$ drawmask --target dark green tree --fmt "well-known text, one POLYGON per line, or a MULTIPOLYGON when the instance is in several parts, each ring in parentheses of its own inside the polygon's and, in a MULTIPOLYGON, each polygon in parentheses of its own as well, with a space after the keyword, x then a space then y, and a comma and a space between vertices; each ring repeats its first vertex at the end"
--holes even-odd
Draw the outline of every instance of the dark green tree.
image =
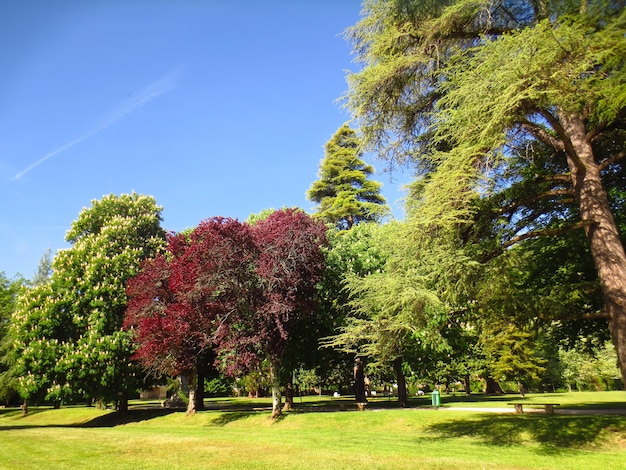
POLYGON ((345 123, 333 136, 325 147, 325 156, 320 165, 319 180, 315 181, 307 193, 307 199, 319 204, 316 210, 316 216, 326 222, 334 225, 341 229, 349 229, 355 224, 365 221, 380 221, 391 212, 385 199, 381 194, 382 183, 368 179, 374 172, 374 168, 364 162, 361 158, 362 152, 360 140, 355 131, 345 123))
MULTIPOLYGON (((393 162, 415 162, 424 179, 422 224, 439 227, 474 223, 478 199, 504 188, 494 183, 497 176, 505 175, 508 186, 524 178, 534 188, 549 182, 553 185, 536 196, 559 204, 558 196, 568 196, 573 201, 564 230, 583 229, 597 270, 609 326, 619 359, 622 376, 626 379, 626 255, 609 197, 613 190, 605 174, 619 168, 624 152, 626 93, 626 71, 623 58, 626 54, 626 15, 623 2, 588 1, 550 2, 535 0, 492 2, 487 0, 395 1, 366 0, 363 19, 347 33, 364 68, 350 76, 347 102, 361 125, 367 149, 374 149, 393 162), (563 172, 556 174, 523 174, 517 161, 532 160, 539 145, 549 150, 551 162, 562 162, 563 172)), ((544 234, 554 234, 554 228, 518 226, 519 232, 508 240, 508 244, 544 234)))

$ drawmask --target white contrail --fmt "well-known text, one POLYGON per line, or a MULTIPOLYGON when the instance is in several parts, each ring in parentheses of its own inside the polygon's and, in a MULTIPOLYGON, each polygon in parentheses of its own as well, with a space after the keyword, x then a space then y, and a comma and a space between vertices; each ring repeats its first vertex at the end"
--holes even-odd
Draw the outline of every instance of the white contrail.
POLYGON ((157 80, 129 99, 124 102, 115 110, 103 119, 102 123, 90 131, 47 154, 18 173, 13 178, 14 181, 19 179, 39 165, 49 159, 88 139, 127 117, 135 111, 161 95, 171 90, 175 87, 182 68, 178 67, 171 72, 157 80))

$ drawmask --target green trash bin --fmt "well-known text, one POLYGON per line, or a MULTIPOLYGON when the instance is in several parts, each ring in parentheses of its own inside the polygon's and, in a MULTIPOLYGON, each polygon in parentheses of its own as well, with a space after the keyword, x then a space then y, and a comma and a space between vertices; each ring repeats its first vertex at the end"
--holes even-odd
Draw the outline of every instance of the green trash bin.
POLYGON ((432 404, 433 407, 438 408, 440 405, 440 393, 438 390, 434 390, 431 394, 431 398, 432 404))

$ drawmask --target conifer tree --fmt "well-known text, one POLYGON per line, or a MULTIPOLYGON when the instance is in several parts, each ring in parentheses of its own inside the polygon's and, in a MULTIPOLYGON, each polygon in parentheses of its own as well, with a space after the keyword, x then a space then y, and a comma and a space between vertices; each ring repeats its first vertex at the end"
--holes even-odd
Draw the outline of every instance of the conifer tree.
POLYGON ((524 182, 536 192, 520 191, 515 199, 503 200, 497 224, 506 216, 515 223, 526 220, 530 200, 546 202, 546 209, 531 222, 518 225, 514 236, 503 240, 502 249, 540 235, 555 235, 574 230, 584 231, 605 302, 603 310, 618 354, 622 378, 626 382, 626 253, 611 196, 624 190, 622 179, 611 181, 610 175, 623 175, 626 99, 625 41, 626 13, 623 3, 598 0, 555 2, 528 0, 494 2, 487 0, 386 1, 365 0, 363 18, 346 33, 363 68, 348 76, 347 104, 360 124, 365 147, 394 164, 412 163, 422 179, 420 225, 437 234, 475 225, 477 200, 524 182), (550 150, 549 172, 543 173, 530 166, 544 148, 550 150), (564 219, 550 226, 543 225, 557 214, 564 219))
POLYGON ((349 229, 354 225, 363 221, 379 221, 390 213, 384 197, 380 194, 382 183, 367 179, 374 172, 374 168, 364 162, 361 158, 361 145, 360 140, 355 131, 344 123, 325 146, 325 156, 320 165, 319 180, 315 181, 307 192, 307 199, 319 204, 316 211, 316 216, 328 223, 334 224, 340 229, 349 229))

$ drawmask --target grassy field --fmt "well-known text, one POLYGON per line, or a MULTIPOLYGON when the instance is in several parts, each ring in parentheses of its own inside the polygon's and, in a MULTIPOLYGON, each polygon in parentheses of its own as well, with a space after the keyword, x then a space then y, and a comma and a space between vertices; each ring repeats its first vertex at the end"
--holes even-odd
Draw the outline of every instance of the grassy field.
POLYGON ((114 412, 83 407, 33 408, 28 416, 22 417, 19 409, 0 409, 0 469, 66 469, 169 469, 186 468, 253 469, 381 469, 385 468, 474 469, 626 469, 626 416, 609 414, 612 409, 626 409, 626 392, 599 392, 594 393, 548 394, 530 396, 528 400, 559 403, 567 410, 605 410, 600 414, 558 414, 553 416, 537 413, 519 414, 486 412, 483 408, 500 408, 519 397, 443 396, 440 410, 430 409, 428 397, 413 400, 411 409, 397 409, 394 401, 374 399, 365 412, 349 411, 353 402, 318 398, 296 399, 297 410, 274 422, 269 419, 268 400, 207 400, 208 409, 191 416, 137 402, 126 419, 120 420, 114 412), (469 411, 454 408, 475 407, 469 411))

